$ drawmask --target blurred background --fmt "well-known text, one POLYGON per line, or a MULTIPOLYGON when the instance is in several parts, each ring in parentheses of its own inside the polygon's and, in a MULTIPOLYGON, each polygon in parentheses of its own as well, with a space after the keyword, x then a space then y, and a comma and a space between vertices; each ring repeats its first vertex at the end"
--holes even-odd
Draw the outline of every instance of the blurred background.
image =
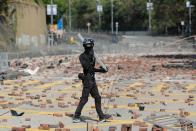
POLYGON ((196 19, 195 0, 0 0, 0 52, 8 54, 8 58, 17 57, 22 57, 29 56, 29 57, 50 55, 67 54, 76 54, 82 51, 82 46, 78 45, 78 41, 77 34, 80 33, 85 37, 90 37, 95 39, 96 43, 96 51, 99 53, 109 53, 113 54, 118 53, 134 54, 180 52, 195 52, 195 47, 196 19))

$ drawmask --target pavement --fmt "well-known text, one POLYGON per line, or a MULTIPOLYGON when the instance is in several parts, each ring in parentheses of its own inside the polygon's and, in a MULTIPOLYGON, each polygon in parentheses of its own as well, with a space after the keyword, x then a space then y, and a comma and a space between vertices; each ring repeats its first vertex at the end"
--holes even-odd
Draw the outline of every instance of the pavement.
MULTIPOLYGON (((145 128, 149 131, 152 130, 153 125, 144 121, 146 117, 161 114, 175 115, 196 122, 196 69, 171 68, 164 68, 162 65, 175 59, 171 58, 155 58, 135 57, 127 55, 100 55, 101 59, 109 66, 109 72, 106 74, 96 74, 97 83, 102 99, 102 105, 103 111, 113 115, 113 119, 105 123, 98 123, 94 121, 98 119, 94 105, 94 101, 92 97, 90 97, 88 102, 83 109, 82 115, 88 118, 87 122, 77 123, 79 124, 72 123, 72 119, 69 115, 74 113, 80 98, 82 89, 82 84, 80 80, 78 80, 77 76, 82 70, 78 58, 79 55, 75 55, 71 56, 58 56, 31 58, 20 59, 21 63, 32 63, 35 67, 39 66, 41 70, 36 74, 31 76, 21 77, 15 80, 7 80, 3 82, 3 85, 0 85, 0 115, 12 109, 18 112, 26 112, 22 117, 15 117, 8 113, 0 116, 0 131, 8 131, 16 127, 17 131, 23 127, 28 131, 35 131, 46 130, 55 131, 65 129, 73 131, 86 131, 88 126, 89 130, 97 129, 105 131, 115 127, 116 131, 120 131, 123 125, 132 125, 132 130, 135 131, 143 130, 139 128, 145 128), (140 103, 144 105, 144 111, 139 110, 140 103), (47 68, 51 62, 54 63, 54 68, 47 68), (62 64, 58 65, 60 59, 64 60, 62 64), (157 66, 152 70, 153 65, 157 66)), ((17 68, 14 64, 16 60, 11 61, 12 68, 17 68)))

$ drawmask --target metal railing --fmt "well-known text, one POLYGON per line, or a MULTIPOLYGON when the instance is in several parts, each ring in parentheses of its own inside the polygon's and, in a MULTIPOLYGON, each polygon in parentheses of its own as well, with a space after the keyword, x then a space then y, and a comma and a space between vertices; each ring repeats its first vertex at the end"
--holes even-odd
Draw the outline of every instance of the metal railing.
POLYGON ((8 62, 8 54, 6 53, 0 53, 0 72, 2 72, 8 70, 9 67, 8 62))

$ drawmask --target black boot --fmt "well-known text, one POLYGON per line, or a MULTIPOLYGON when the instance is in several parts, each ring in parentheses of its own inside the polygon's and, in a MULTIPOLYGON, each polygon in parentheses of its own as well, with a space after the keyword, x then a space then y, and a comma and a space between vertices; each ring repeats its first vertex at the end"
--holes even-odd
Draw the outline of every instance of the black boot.
POLYGON ((105 122, 110 119, 112 118, 112 116, 108 114, 104 114, 104 116, 99 118, 99 122, 105 122))
POLYGON ((78 123, 82 122, 82 120, 80 116, 74 116, 73 119, 73 123, 78 123))

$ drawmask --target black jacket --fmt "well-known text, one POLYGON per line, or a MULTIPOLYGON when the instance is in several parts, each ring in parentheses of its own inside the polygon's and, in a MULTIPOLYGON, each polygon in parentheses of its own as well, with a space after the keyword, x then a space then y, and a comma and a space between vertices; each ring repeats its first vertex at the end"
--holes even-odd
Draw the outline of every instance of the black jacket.
POLYGON ((90 74, 92 76, 96 75, 95 74, 95 72, 102 72, 102 71, 101 67, 100 69, 96 69, 95 66, 95 64, 96 60, 94 56, 91 56, 85 53, 82 53, 79 58, 81 64, 83 68, 83 71, 84 75, 90 74))

